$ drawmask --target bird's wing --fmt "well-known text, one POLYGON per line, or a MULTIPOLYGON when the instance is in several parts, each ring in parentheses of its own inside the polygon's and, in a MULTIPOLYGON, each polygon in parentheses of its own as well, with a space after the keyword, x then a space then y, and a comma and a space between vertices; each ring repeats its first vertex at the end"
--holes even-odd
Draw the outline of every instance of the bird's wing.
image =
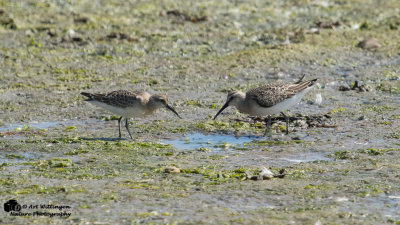
POLYGON ((97 101, 110 105, 123 108, 135 105, 139 101, 143 99, 141 99, 143 96, 143 92, 139 91, 134 91, 118 90, 120 91, 115 91, 104 94, 91 94, 91 99, 97 101))
POLYGON ((309 81, 301 81, 304 77, 303 75, 297 82, 293 84, 275 83, 267 84, 256 88, 251 90, 246 93, 246 98, 252 99, 258 103, 261 107, 270 107, 288 98, 290 98, 309 87, 313 86, 317 82, 317 78, 309 81))
POLYGON ((275 83, 271 84, 266 84, 251 90, 246 93, 246 97, 252 99, 258 103, 261 107, 270 107, 282 101, 295 95, 296 93, 291 90, 289 90, 290 85, 278 83, 275 83))
POLYGON ((299 84, 301 81, 302 83, 302 81, 305 76, 305 74, 303 74, 301 78, 296 82, 293 84, 299 84))

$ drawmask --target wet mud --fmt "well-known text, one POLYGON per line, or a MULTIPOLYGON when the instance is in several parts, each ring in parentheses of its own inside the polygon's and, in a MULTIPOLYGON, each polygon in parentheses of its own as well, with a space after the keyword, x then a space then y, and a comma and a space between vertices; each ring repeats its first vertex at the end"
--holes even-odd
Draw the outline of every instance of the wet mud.
MULTIPOLYGON (((247 2, 211 1, 78 1, 6 1, 0 4, 0 197, 3 204, 12 198, 25 205, 40 204, 67 205, 70 216, 13 216, 5 211, 0 219, 1 224, 310 224, 400 224, 400 175, 399 171, 400 141, 400 61, 398 36, 400 25, 398 11, 400 1, 253 1, 247 2), (285 134, 286 125, 283 117, 274 114, 269 135, 263 137, 265 126, 264 118, 255 118, 240 113, 230 106, 215 120, 211 119, 225 101, 227 92, 234 90, 246 91, 264 83, 277 81, 296 82, 304 72, 307 80, 318 78, 318 84, 294 107, 284 113, 290 117, 289 134, 285 134), (120 89, 139 90, 168 95, 169 102, 184 119, 179 119, 163 108, 147 118, 132 118, 129 123, 134 140, 123 130, 122 139, 118 139, 117 117, 84 102, 80 92, 106 92, 120 89)), ((48 213, 58 213, 59 209, 42 209, 48 213)), ((24 208, 20 212, 35 212, 24 208)))

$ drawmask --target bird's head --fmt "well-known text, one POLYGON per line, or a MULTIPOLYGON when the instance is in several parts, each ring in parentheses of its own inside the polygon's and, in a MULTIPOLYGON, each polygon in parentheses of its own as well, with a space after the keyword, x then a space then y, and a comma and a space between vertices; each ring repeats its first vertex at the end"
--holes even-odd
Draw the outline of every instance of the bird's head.
POLYGON ((243 92, 239 91, 232 91, 228 93, 226 102, 225 103, 222 107, 217 113, 214 117, 213 119, 215 120, 220 113, 229 106, 238 106, 239 102, 244 99, 245 95, 243 92))
POLYGON ((170 110, 171 111, 180 118, 182 117, 177 113, 173 107, 168 104, 168 99, 166 95, 161 94, 157 94, 152 96, 151 97, 150 101, 152 101, 156 108, 164 108, 164 107, 170 110))

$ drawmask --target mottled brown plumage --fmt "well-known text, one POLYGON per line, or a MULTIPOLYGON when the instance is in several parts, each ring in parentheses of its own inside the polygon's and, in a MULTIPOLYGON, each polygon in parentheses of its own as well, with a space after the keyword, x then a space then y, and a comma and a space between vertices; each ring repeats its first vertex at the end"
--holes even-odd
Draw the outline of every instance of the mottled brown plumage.
POLYGON ((146 96, 146 92, 140 91, 135 91, 119 90, 103 94, 99 93, 90 93, 82 92, 81 94, 87 97, 89 97, 88 101, 94 100, 97 101, 113 106, 124 108, 131 106, 132 106, 138 102, 136 101, 142 101, 143 103, 143 97, 146 96))
POLYGON ((309 81, 302 81, 296 84, 275 83, 267 84, 258 87, 251 90, 246 93, 246 97, 254 100, 262 107, 271 107, 284 100, 290 98, 294 96, 298 93, 313 85, 317 79, 309 81))

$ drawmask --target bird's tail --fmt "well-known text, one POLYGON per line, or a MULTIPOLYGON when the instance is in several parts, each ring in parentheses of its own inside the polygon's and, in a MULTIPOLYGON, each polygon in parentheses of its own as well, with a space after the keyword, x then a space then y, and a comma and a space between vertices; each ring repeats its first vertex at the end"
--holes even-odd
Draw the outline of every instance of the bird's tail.
POLYGON ((299 92, 307 88, 312 87, 315 83, 316 85, 317 79, 312 79, 314 80, 306 81, 301 81, 301 79, 299 83, 297 83, 297 82, 290 87, 289 89, 295 92, 299 92))
POLYGON ((304 78, 306 74, 304 74, 306 73, 302 74, 301 78, 296 82, 293 84, 303 84, 301 85, 307 84, 308 87, 310 87, 314 85, 317 81, 317 79, 314 79, 310 81, 303 81, 303 77, 304 78))
POLYGON ((315 83, 319 80, 318 79, 314 79, 310 81, 309 82, 308 87, 310 87, 314 85, 315 84, 317 84, 315 83))
POLYGON ((93 100, 93 95, 90 93, 85 92, 81 92, 81 94, 89 98, 84 101, 89 101, 93 100))

